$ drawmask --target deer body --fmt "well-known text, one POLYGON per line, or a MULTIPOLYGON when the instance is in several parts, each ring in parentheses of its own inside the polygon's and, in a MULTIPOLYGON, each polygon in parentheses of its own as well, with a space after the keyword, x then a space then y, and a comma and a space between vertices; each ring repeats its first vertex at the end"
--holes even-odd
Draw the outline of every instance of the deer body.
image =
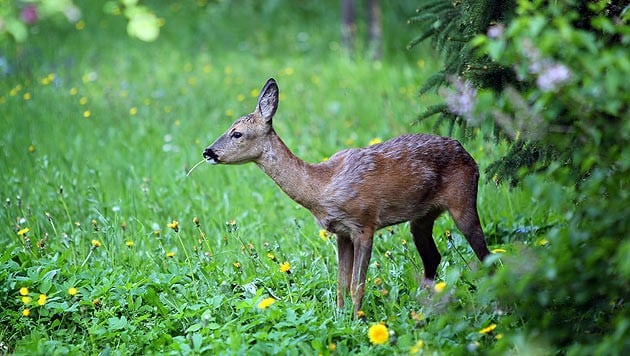
POLYGON ((405 135, 365 148, 349 149, 338 152, 325 162, 314 164, 306 163, 294 155, 283 142, 272 127, 272 119, 278 104, 278 86, 271 78, 261 92, 255 112, 237 120, 229 130, 204 151, 204 158, 210 163, 236 164, 254 162, 291 198, 306 208, 313 214, 319 225, 337 236, 338 254, 338 306, 343 308, 345 295, 351 294, 355 312, 361 309, 367 269, 371 255, 374 232, 380 228, 408 221, 424 266, 425 283, 430 283, 434 280, 441 257, 432 238, 432 229, 435 219, 447 209, 462 232, 481 261, 489 254, 479 220, 476 205, 478 171, 476 163, 457 141, 449 138, 421 134, 405 135))

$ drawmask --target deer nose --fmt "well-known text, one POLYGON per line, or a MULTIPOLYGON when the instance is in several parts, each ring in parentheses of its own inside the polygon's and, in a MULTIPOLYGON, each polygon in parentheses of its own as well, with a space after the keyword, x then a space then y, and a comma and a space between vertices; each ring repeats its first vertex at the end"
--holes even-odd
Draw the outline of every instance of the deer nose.
POLYGON ((218 162, 219 161, 218 157, 214 151, 209 147, 205 149, 203 153, 203 157, 208 161, 218 162))

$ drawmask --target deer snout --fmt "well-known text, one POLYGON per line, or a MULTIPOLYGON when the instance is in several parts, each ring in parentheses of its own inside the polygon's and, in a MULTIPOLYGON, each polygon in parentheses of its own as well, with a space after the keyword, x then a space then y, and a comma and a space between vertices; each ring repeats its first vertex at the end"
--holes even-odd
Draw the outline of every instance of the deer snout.
POLYGON ((215 152, 213 151, 211 147, 209 147, 205 149, 203 153, 203 156, 208 163, 213 164, 217 164, 219 163, 219 159, 215 152))

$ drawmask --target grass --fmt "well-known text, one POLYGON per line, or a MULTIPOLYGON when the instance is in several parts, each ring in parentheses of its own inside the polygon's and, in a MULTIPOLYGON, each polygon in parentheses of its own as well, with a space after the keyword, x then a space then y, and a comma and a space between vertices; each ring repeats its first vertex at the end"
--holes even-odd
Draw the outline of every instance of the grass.
MULTIPOLYGON (((470 286, 483 285, 487 272, 471 272, 464 261, 475 261, 470 249, 447 216, 439 219, 433 232, 444 259, 439 272, 446 287, 438 294, 418 289, 422 266, 405 224, 379 232, 369 271, 363 318, 353 321, 348 310, 335 309, 336 257, 334 238, 321 233, 309 213, 288 198, 253 165, 225 167, 201 166, 186 178, 187 169, 201 159, 202 149, 222 133, 235 118, 252 110, 260 87, 269 76, 278 79, 281 93, 280 108, 273 125, 294 152, 308 161, 319 161, 341 149, 368 145, 372 139, 419 131, 446 134, 441 128, 409 126, 419 112, 438 99, 432 95, 417 97, 417 88, 437 67, 432 55, 389 50, 380 63, 344 55, 337 43, 337 19, 321 6, 303 4, 261 7, 245 1, 240 8, 227 1, 200 7, 168 2, 153 6, 167 20, 159 40, 149 44, 125 37, 122 16, 103 15, 101 8, 84 11, 84 27, 79 30, 43 24, 26 45, 2 44, 13 65, 0 84, 0 108, 3 118, 0 164, 1 194, 0 240, 4 248, 0 255, 0 341, 7 351, 18 354, 116 353, 293 354, 458 352, 491 350, 509 330, 490 330, 506 316, 495 301, 484 301, 470 286), (388 344, 374 345, 368 341, 367 328, 382 321, 391 330, 388 344), (449 320, 448 308, 466 309, 467 319, 449 320), (259 304, 269 297, 276 301, 270 306, 259 304), (444 237, 452 230, 452 241, 444 237)), ((519 244, 537 244, 539 229, 562 220, 562 206, 535 205, 537 180, 517 190, 495 185, 482 178, 478 205, 491 247, 519 252, 519 244)), ((483 168, 507 150, 503 144, 474 138, 463 143, 483 168)), ((402 14, 389 11, 385 14, 390 43, 407 44, 391 19, 402 14)))

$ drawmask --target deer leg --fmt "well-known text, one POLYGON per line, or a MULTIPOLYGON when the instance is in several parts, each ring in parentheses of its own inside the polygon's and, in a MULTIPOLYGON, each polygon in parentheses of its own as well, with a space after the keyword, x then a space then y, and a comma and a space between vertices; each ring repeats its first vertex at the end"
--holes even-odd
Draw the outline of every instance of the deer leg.
POLYGON ((486 243, 484 234, 482 230, 476 206, 476 197, 474 197, 465 204, 459 204, 452 208, 448 209, 458 229, 462 232, 475 253, 479 260, 483 261, 486 256, 490 254, 486 243))
POLYGON ((415 245, 423 262, 424 270, 424 279, 421 285, 431 285, 436 277, 438 267, 441 260, 441 256, 437 248, 434 240, 432 234, 433 227, 435 219, 441 214, 441 211, 437 210, 428 213, 428 214, 421 218, 411 221, 410 225, 410 229, 413 236, 415 245))
POLYGON ((337 297, 337 304, 339 308, 343 308, 345 299, 349 295, 353 270, 354 256, 354 248, 353 243, 349 235, 337 234, 338 260, 338 274, 337 297))
POLYGON ((373 239, 373 229, 363 229, 360 233, 353 235, 354 251, 354 261, 352 275, 352 283, 351 287, 354 312, 355 317, 361 308, 361 306, 365 291, 365 284, 368 266, 371 258, 373 239))

